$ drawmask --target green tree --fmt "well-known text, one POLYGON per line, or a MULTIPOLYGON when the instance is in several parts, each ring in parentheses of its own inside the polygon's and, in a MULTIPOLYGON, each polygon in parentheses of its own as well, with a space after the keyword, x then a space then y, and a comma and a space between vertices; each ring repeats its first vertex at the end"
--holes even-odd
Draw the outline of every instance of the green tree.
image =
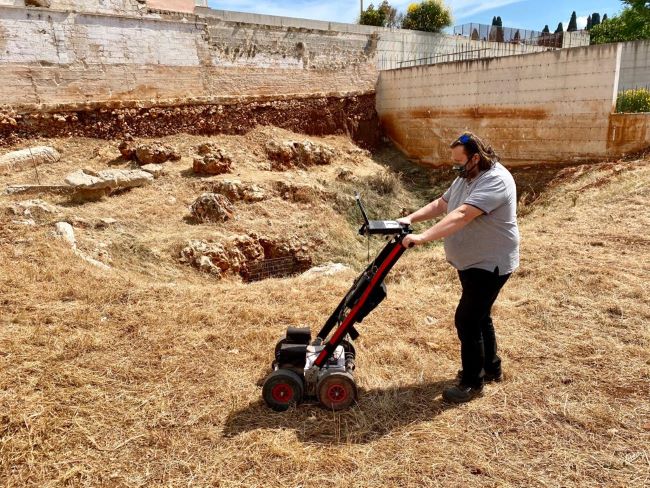
POLYGON ((543 34, 549 34, 550 32, 549 26, 547 25, 545 25, 544 29, 542 31, 543 34))
POLYGON ((574 32, 578 30, 577 25, 577 16, 575 11, 573 11, 567 29, 568 32, 574 32))
POLYGON ((592 27, 592 17, 590 14, 587 19, 586 31, 587 30, 589 31, 592 27))
POLYGON ((606 22, 604 21, 608 20, 608 15, 606 14, 604 14, 602 18, 601 23, 606 22))
POLYGON ((378 9, 375 9, 374 5, 371 3, 366 10, 362 11, 359 20, 359 24, 364 25, 383 27, 385 22, 385 13, 378 9))
POLYGON ((444 28, 452 25, 452 18, 450 9, 444 4, 442 0, 425 0, 420 3, 409 5, 407 12, 402 23, 402 28, 430 32, 439 32, 444 28))
POLYGON ((595 26, 600 24, 601 22, 601 18, 599 13, 593 13, 592 16, 592 27, 596 27, 595 26))
POLYGON ((623 2, 626 6, 620 14, 607 19, 607 21, 598 25, 594 25, 590 31, 592 44, 597 44, 632 41, 650 39, 650 2, 641 0, 627 0, 623 2))
POLYGON ((402 15, 398 13, 397 9, 391 6, 388 0, 383 0, 378 9, 379 11, 383 13, 383 20, 384 18, 383 26, 388 27, 395 28, 400 27, 402 20, 402 15))
POLYGON ((555 34, 562 33, 564 32, 564 29, 563 24, 564 23, 560 22, 557 27, 555 31, 555 34))
POLYGON ((497 18, 497 24, 495 24, 499 27, 503 27, 503 23, 501 18, 499 15, 497 18))

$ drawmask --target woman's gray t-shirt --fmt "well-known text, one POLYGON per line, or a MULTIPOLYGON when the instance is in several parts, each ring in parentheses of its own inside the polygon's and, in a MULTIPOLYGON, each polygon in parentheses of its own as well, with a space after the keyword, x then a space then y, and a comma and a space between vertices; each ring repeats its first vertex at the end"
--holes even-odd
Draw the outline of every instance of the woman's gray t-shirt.
POLYGON ((465 204, 473 206, 485 212, 459 231, 443 240, 447 261, 458 270, 465 270, 471 268, 478 268, 494 272, 497 267, 500 275, 511 274, 519 266, 519 235, 516 211, 517 199, 515 182, 509 171, 499 163, 495 163, 492 168, 482 172, 469 182, 463 178, 457 178, 442 197, 447 203, 448 213, 465 204))

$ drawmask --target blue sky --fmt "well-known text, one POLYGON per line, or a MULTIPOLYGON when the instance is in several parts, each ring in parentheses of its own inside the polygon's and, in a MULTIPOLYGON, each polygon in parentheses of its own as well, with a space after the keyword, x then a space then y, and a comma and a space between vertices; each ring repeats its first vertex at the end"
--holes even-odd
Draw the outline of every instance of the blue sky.
MULTIPOLYGON (((579 17, 579 28, 586 24, 586 17, 593 12, 606 13, 611 16, 621 10, 621 2, 617 0, 572 0, 568 2, 560 0, 487 0, 483 1, 467 0, 446 0, 445 3, 451 7, 454 17, 454 25, 472 22, 490 24, 493 16, 502 16, 503 26, 535 30, 541 30, 546 23, 554 31, 559 21, 563 22, 566 29, 571 14, 574 9, 579 17)), ((224 1, 208 0, 211 8, 323 20, 345 22, 355 22, 359 12, 360 0, 228 0, 224 1)), ((413 0, 395 0, 390 4, 403 11, 413 0)), ((371 0, 364 0, 364 7, 369 4, 371 0)), ((382 0, 374 0, 375 6, 382 0)))

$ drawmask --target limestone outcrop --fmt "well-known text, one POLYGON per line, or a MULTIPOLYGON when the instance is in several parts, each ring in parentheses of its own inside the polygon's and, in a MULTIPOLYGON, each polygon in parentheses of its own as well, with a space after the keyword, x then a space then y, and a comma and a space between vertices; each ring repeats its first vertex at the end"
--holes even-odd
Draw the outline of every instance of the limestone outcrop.
POLYGON ((232 170, 233 160, 232 156, 224 150, 220 148, 214 143, 208 143, 200 145, 197 149, 198 156, 194 158, 193 165, 193 170, 195 174, 202 175, 217 175, 227 173, 232 170))
POLYGON ((192 218, 199 222, 224 222, 231 219, 234 215, 234 209, 232 204, 226 196, 216 193, 204 193, 196 199, 190 208, 190 213, 192 218))
POLYGON ((310 166, 330 164, 335 156, 335 151, 328 146, 314 143, 308 140, 302 141, 295 141, 287 140, 279 142, 279 141, 272 140, 266 143, 265 149, 268 156, 271 161, 271 169, 281 171, 296 167, 300 167, 305 168, 310 166))
POLYGON ((28 168, 32 168, 44 164, 48 164, 58 162, 61 158, 59 152, 52 147, 46 146, 38 146, 8 153, 0 156, 0 174, 6 174, 15 171, 20 171, 28 168))

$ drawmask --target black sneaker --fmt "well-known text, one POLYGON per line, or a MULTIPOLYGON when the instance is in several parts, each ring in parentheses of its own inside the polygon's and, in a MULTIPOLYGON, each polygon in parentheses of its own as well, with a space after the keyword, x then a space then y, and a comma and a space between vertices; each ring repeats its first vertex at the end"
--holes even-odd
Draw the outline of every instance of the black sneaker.
MULTIPOLYGON (((486 372, 482 380, 486 383, 496 382, 500 382, 503 380, 503 376, 502 372, 496 373, 486 372)), ((463 370, 458 370, 457 375, 457 380, 462 381, 463 370)))
POLYGON ((483 387, 473 387, 464 385, 460 385, 451 387, 445 389, 442 394, 443 399, 447 402, 456 404, 469 402, 476 397, 481 396, 483 391, 483 387))

